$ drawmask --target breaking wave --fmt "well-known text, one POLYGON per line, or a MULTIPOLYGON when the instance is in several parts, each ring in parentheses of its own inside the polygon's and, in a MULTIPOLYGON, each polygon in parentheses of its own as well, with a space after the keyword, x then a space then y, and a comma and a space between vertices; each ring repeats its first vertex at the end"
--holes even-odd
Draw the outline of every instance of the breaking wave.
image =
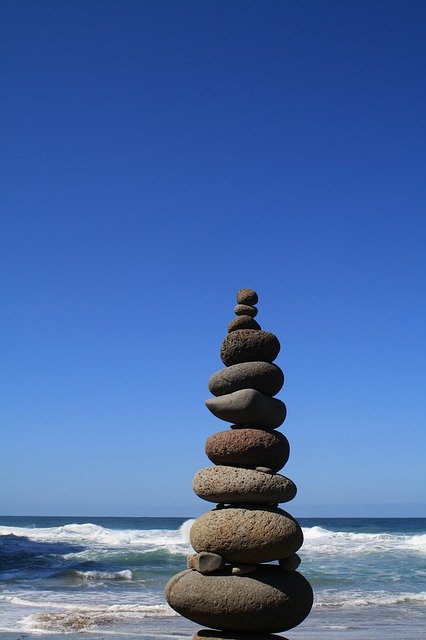
POLYGON ((321 594, 321 600, 314 603, 314 608, 320 609, 330 607, 352 608, 354 607, 377 606, 388 606, 415 603, 421 604, 426 603, 426 592, 414 593, 391 593, 383 591, 369 592, 341 592, 330 594, 325 593, 321 594))
POLYGON ((405 552, 410 551, 422 553, 426 553, 426 534, 416 535, 402 535, 383 533, 358 533, 328 530, 319 526, 304 528, 304 542, 303 551, 307 553, 313 552, 339 554, 337 553, 354 554, 376 552, 399 551, 405 552))
POLYGON ((10 527, 0 526, 0 536, 9 538, 9 542, 14 542, 22 546, 26 540, 29 543, 44 543, 88 547, 92 548, 131 549, 141 552, 150 552, 158 550, 168 551, 169 553, 186 555, 189 551, 188 546, 187 533, 189 525, 185 522, 179 530, 171 530, 153 529, 149 530, 125 529, 110 529, 90 523, 84 524, 68 524, 60 527, 38 528, 10 527))
MULTIPOLYGON (((189 544, 189 532, 194 520, 186 520, 178 530, 162 530, 158 529, 146 530, 128 529, 116 530, 89 523, 85 524, 70 524, 58 527, 40 528, 0 527, 0 535, 19 546, 22 551, 25 541, 29 552, 36 542, 58 545, 57 552, 61 550, 60 545, 68 545, 94 549, 108 549, 133 550, 139 553, 161 551, 184 556, 191 551, 189 544)), ((304 527, 304 552, 339 553, 358 553, 388 551, 409 551, 426 553, 426 534, 410 535, 383 533, 359 533, 340 531, 332 531, 319 526, 304 527)), ((3 548, 0 542, 0 554, 3 548)))
POLYGON ((79 578, 90 580, 132 580, 132 571, 128 570, 125 570, 113 572, 103 571, 77 571, 72 572, 72 574, 79 578))

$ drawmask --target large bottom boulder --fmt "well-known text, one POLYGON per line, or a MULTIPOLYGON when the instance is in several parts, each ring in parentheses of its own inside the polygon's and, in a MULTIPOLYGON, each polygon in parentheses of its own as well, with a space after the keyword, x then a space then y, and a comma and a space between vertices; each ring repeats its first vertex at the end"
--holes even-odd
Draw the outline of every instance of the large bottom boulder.
POLYGON ((169 605, 181 615, 201 625, 226 631, 272 633, 285 631, 299 625, 310 612, 313 601, 313 595, 311 587, 307 580, 297 572, 285 573, 276 565, 259 565, 254 573, 244 576, 233 576, 229 567, 216 575, 204 575, 192 570, 183 571, 172 578, 166 586, 165 594, 169 605))

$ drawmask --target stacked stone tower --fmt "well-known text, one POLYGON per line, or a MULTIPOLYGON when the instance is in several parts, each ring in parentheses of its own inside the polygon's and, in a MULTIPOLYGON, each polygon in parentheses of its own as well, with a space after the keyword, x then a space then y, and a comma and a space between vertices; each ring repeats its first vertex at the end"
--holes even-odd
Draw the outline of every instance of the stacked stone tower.
POLYGON ((273 362, 280 351, 279 341, 271 332, 262 331, 256 320, 258 296, 252 289, 241 289, 237 295, 236 317, 228 326, 228 334, 222 344, 220 355, 225 368, 212 375, 209 381, 209 389, 214 396, 206 401, 207 408, 218 418, 230 423, 230 429, 210 435, 206 443, 206 454, 215 465, 201 470, 194 476, 193 489, 200 498, 217 504, 193 523, 190 533, 191 545, 197 553, 188 557, 188 570, 175 575, 166 586, 166 598, 172 608, 194 622, 220 631, 199 631, 193 638, 236 638, 249 634, 257 638, 271 638, 267 634, 288 630, 298 625, 310 612, 313 596, 310 584, 296 569, 301 561, 297 553, 303 542, 302 530, 296 520, 277 505, 294 499, 297 487, 291 480, 277 473, 288 462, 289 444, 285 436, 276 430, 286 419, 286 407, 282 401, 274 397, 284 385, 284 374, 273 362))

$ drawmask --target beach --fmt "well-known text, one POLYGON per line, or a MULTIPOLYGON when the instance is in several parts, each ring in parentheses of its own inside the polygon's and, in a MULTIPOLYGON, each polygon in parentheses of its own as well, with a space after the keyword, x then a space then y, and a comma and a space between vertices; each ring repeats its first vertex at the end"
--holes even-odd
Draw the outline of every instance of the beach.
MULTIPOLYGON (((177 615, 166 603, 163 592, 169 578, 186 567, 186 556, 191 550, 188 540, 188 532, 192 522, 191 518, 114 518, 0 517, 0 640, 15 640, 26 637, 113 639, 191 638, 199 626, 177 615)), ((372 518, 316 519, 299 518, 306 539, 300 553, 302 560, 300 570, 314 587, 315 601, 310 615, 301 625, 280 635, 289 639, 377 640, 390 637, 396 640, 421 640, 426 626, 426 519, 416 518, 376 519, 372 518)))

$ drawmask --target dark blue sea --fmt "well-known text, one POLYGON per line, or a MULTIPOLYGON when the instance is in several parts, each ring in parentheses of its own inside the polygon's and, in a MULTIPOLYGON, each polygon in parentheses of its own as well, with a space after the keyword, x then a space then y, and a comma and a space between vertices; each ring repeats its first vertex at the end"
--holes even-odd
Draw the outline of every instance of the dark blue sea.
MULTIPOLYGON (((178 616, 166 604, 163 593, 166 582, 172 575, 186 567, 186 555, 192 552, 188 542, 188 534, 192 521, 184 518, 0 517, 0 631, 28 634, 48 634, 56 638, 62 634, 108 636, 138 636, 142 638, 190 638, 198 626, 178 616)), ((315 604, 309 617, 297 628, 284 634, 288 639, 359 640, 418 640, 426 638, 426 518, 366 519, 300 519, 306 539, 301 550, 302 563, 300 570, 312 584, 315 594, 315 604)))

